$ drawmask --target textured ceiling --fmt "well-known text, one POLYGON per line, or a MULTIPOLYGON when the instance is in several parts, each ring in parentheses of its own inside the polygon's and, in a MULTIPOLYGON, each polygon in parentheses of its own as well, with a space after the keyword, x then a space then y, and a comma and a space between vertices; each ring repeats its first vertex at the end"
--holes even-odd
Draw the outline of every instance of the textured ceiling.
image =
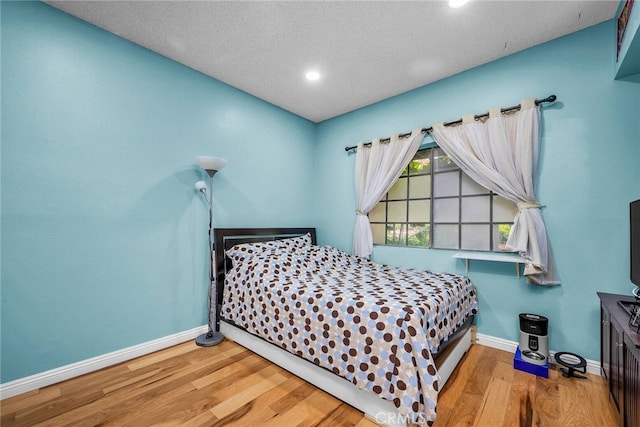
POLYGON ((613 18, 619 5, 619 1, 486 1, 476 0, 459 9, 450 9, 444 1, 341 1, 81 1, 50 1, 46 3, 201 72, 317 123, 533 46, 613 18), (313 68, 323 75, 317 82, 309 82, 304 77, 305 72, 313 68))

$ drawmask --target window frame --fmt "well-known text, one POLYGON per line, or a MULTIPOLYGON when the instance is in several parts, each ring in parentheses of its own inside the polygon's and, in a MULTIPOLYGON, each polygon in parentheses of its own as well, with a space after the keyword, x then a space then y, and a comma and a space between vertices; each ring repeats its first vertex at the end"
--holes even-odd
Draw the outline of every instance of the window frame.
POLYGON ((370 225, 383 225, 385 243, 373 243, 380 246, 418 248, 448 250, 469 250, 481 252, 511 253, 514 251, 496 249, 500 241, 495 241, 500 232, 494 229, 503 224, 513 225, 513 219, 508 222, 495 220, 494 204, 496 199, 501 197, 494 192, 485 188, 486 192, 470 194, 463 194, 463 180, 464 172, 451 160, 453 167, 441 170, 436 167, 436 154, 446 155, 437 144, 430 144, 420 148, 417 153, 429 150, 429 168, 427 172, 411 172, 409 164, 393 185, 395 186, 399 179, 406 179, 406 194, 405 198, 390 197, 391 188, 378 203, 384 202, 384 221, 374 221, 369 214, 370 225), (463 249, 463 228, 467 225, 479 225, 488 226, 489 232, 488 249, 463 249), (463 199, 480 198, 488 198, 489 208, 488 221, 463 221, 463 199), (457 248, 434 246, 434 238, 435 230, 438 225, 457 225, 457 248), (458 187, 455 195, 436 196, 436 175, 453 172, 457 173, 458 187), (436 200, 457 200, 457 221, 436 221, 434 216, 436 200), (411 224, 425 224, 429 229, 428 235, 429 241, 427 246, 409 245, 409 229, 411 224), (410 202, 427 200, 429 204, 429 222, 409 222, 410 216, 410 202), (411 179, 421 176, 430 176, 428 197, 411 198, 411 179), (390 202, 405 202, 405 222, 389 221, 389 215, 390 202), (389 243, 389 225, 394 226, 401 225, 401 235, 404 230, 403 243, 389 243))

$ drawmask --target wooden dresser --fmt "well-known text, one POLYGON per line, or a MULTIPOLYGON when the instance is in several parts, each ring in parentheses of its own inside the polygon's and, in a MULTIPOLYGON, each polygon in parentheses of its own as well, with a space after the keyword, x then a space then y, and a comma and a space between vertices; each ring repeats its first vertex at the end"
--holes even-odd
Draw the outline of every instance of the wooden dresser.
POLYGON ((621 427, 640 427, 640 335, 629 324, 629 316, 618 303, 618 301, 634 301, 633 296, 628 296, 597 292, 601 302, 601 363, 602 375, 607 381, 611 399, 614 403, 618 411, 621 427))

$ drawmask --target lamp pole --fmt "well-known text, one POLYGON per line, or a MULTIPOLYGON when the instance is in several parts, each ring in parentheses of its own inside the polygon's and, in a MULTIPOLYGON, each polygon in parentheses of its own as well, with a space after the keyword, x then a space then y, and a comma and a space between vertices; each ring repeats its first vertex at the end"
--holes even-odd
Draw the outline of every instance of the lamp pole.
POLYGON ((219 330, 219 326, 217 304, 217 286, 215 274, 214 257, 213 224, 213 208, 212 199, 213 177, 218 170, 222 168, 226 164, 226 160, 201 156, 197 160, 209 176, 209 188, 205 189, 206 185, 202 182, 196 184, 196 189, 204 195, 208 202, 209 214, 208 242, 209 262, 209 279, 208 306, 208 331, 198 336, 195 341, 197 345, 206 347, 218 345, 224 338, 222 334, 219 330), (200 161, 204 157, 209 163, 214 162, 217 168, 212 167, 204 161, 200 161))

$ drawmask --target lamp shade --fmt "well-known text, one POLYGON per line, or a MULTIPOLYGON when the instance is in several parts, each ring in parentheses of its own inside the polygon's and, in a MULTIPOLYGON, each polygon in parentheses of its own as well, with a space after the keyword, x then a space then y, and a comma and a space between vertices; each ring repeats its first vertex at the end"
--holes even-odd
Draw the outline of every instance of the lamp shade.
POLYGON ((226 164, 227 160, 223 158, 211 156, 197 156, 196 161, 200 167, 207 171, 207 172, 212 171, 218 171, 222 169, 226 164))

